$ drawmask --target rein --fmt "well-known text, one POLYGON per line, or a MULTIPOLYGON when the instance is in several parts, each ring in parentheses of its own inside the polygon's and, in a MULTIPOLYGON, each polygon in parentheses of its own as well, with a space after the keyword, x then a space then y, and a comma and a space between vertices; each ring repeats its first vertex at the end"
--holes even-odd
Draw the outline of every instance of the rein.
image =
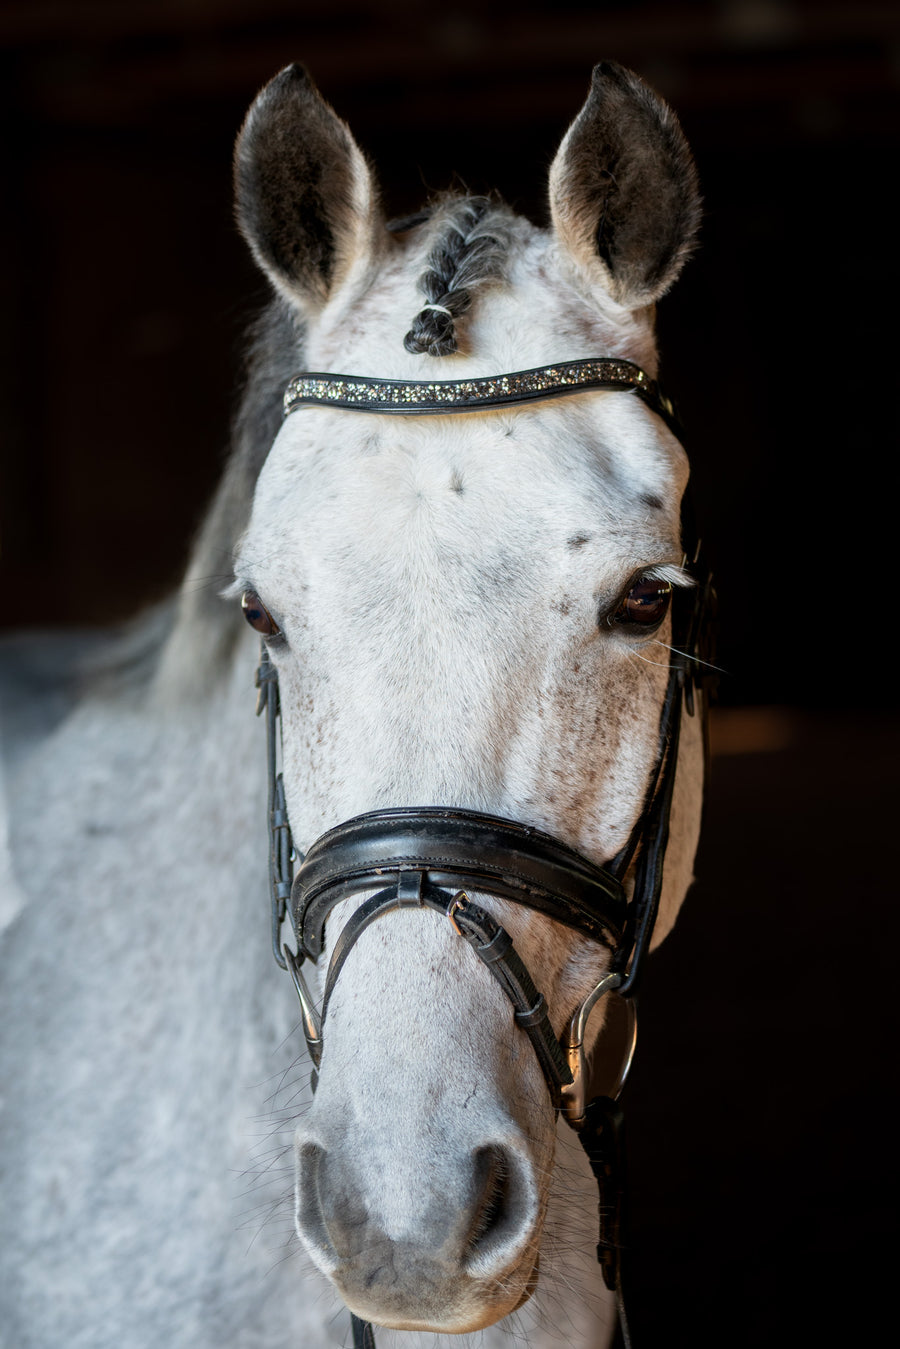
MULTIPOLYGON (((274 959, 291 974, 298 995, 315 1087, 323 1049, 323 1027, 333 989, 353 944, 374 921, 401 908, 427 907, 443 914, 500 984, 513 1006, 513 1022, 529 1036, 556 1106, 579 1135, 600 1190, 600 1239, 597 1250, 605 1285, 615 1293, 625 1347, 631 1346, 622 1290, 621 1236, 624 1183, 621 1111, 616 1103, 630 1067, 636 1035, 634 1001, 658 911, 676 770, 682 712, 705 712, 705 687, 713 591, 708 573, 690 591, 673 593, 672 653, 659 730, 659 747, 641 815, 624 850, 600 867, 553 837, 521 823, 455 807, 399 807, 367 813, 338 825, 316 840, 302 859, 294 854, 278 757, 279 698, 277 673, 263 641, 257 680, 257 715, 265 712, 267 729, 271 928, 274 959), (506 930, 468 896, 469 889, 524 905, 581 932, 610 950, 609 971, 570 1018, 561 1041, 554 1036, 546 1005, 506 930), (602 998, 613 993, 624 1000, 629 1019, 622 1064, 609 1096, 590 1099, 584 1042, 589 1017, 602 998), (338 937, 326 976, 322 1010, 317 1009, 302 972, 303 964, 322 955, 326 919, 338 902, 362 898, 338 937), (289 914, 297 951, 282 943, 282 927, 289 914), (630 900, 624 885, 626 873, 634 876, 630 900)), ((647 374, 629 361, 602 357, 467 381, 404 382, 335 374, 303 373, 291 380, 284 397, 285 415, 313 404, 371 413, 433 415, 489 409, 595 390, 632 391, 678 434, 673 406, 647 374)), ((351 1313, 355 1349, 375 1349, 372 1327, 351 1313)), ((699 548, 689 556, 696 568, 699 548)))

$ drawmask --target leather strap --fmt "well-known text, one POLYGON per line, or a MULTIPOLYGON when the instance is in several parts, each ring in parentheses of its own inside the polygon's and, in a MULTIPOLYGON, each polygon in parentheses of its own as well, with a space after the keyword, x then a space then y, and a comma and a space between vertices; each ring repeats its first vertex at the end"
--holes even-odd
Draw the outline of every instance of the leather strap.
POLYGON ((529 1037, 547 1081, 552 1100, 558 1104, 560 1086, 572 1083, 572 1075, 563 1050, 550 1023, 546 1002, 537 989, 508 932, 487 913, 461 893, 456 895, 424 882, 420 873, 402 873, 397 884, 383 889, 368 899, 353 912, 338 937, 327 973, 321 1015, 323 1029, 331 996, 347 957, 362 933, 379 917, 403 907, 428 907, 448 917, 503 989, 513 1006, 515 1022, 529 1037))
POLYGON ((424 871, 432 884, 446 890, 481 889, 544 913, 610 947, 618 947, 627 914, 626 896, 621 881, 547 834, 516 822, 478 812, 442 807, 388 809, 364 814, 337 826, 313 843, 295 877, 291 897, 291 914, 299 948, 315 961, 322 950, 326 916, 338 902, 365 889, 383 889, 387 877, 411 870, 424 871))
POLYGON ((592 391, 625 391, 635 395, 664 420, 675 435, 681 438, 681 430, 673 404, 648 373, 629 360, 611 357, 594 357, 519 371, 460 380, 422 381, 399 381, 365 375, 304 371, 292 378, 283 397, 284 416, 310 405, 330 406, 371 414, 409 415, 441 415, 480 411, 592 391))
POLYGON ((260 662, 256 675, 257 700, 256 715, 265 714, 267 737, 267 760, 269 847, 269 882, 271 913, 271 936, 274 959, 282 969, 288 969, 281 947, 281 930, 291 889, 293 873, 291 832, 286 807, 283 778, 278 769, 278 727, 280 715, 280 700, 277 672, 271 661, 264 641, 262 640, 260 662))
POLYGON ((353 1339, 353 1349, 376 1349, 373 1329, 371 1324, 360 1319, 355 1314, 351 1313, 351 1323, 353 1339))
POLYGON ((626 976, 616 992, 621 997, 631 997, 636 991, 654 928, 660 900, 679 747, 684 678, 681 669, 673 668, 670 673, 661 720, 657 772, 641 821, 641 847, 636 861, 634 889, 623 939, 612 961, 611 972, 619 972, 626 976))
POLYGON ((623 1274, 624 1255, 627 1248, 626 1197, 626 1183, 627 1179, 623 1112, 617 1102, 605 1097, 594 1098, 587 1108, 579 1136, 598 1186, 599 1232, 597 1255, 606 1287, 615 1293, 623 1349, 631 1349, 631 1337, 626 1313, 623 1274))

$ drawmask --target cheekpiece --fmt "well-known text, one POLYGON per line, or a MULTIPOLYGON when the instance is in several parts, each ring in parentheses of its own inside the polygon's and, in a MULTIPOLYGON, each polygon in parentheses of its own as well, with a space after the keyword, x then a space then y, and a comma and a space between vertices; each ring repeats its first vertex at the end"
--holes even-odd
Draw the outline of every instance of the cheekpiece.
POLYGON ((628 360, 609 358, 590 358, 510 373, 457 381, 397 381, 365 376, 303 371, 290 381, 284 395, 284 416, 310 405, 331 406, 368 413, 430 415, 485 410, 595 390, 632 392, 660 416, 677 436, 680 432, 673 404, 644 370, 628 360))

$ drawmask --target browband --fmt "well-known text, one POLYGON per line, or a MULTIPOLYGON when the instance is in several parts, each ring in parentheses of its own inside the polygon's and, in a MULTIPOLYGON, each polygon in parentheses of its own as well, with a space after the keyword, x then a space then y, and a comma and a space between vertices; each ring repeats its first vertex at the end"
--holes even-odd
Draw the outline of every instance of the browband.
POLYGON ((614 949, 619 943, 627 915, 626 895, 619 879, 545 833, 510 820, 456 808, 387 808, 358 816, 325 833, 310 848, 292 883, 291 914, 299 948, 315 961, 322 949, 327 914, 343 899, 366 889, 380 890, 411 870, 426 873, 430 884, 452 892, 469 887, 486 891, 546 914, 614 949))
POLYGON ((595 390, 632 392, 663 419, 676 436, 681 432, 672 402, 664 395, 656 381, 632 361, 614 358, 588 358, 499 375, 456 381, 398 381, 365 376, 303 371, 290 381, 284 395, 284 415, 309 405, 331 406, 370 413, 430 415, 482 410, 595 390))

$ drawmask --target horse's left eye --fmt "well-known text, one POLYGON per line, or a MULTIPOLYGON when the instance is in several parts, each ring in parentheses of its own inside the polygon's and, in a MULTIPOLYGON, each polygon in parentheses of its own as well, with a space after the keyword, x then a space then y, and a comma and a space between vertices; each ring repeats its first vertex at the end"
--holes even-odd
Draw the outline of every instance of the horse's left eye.
POLYGON ((609 622, 634 626, 646 629, 658 626, 666 616, 671 601, 672 589, 671 583, 665 580, 649 577, 642 577, 632 585, 620 601, 615 611, 610 615, 609 622))
POLYGON ((271 637, 280 636, 280 628, 258 596, 254 591, 249 590, 244 592, 241 602, 243 612, 246 619, 252 628, 264 636, 271 637))

